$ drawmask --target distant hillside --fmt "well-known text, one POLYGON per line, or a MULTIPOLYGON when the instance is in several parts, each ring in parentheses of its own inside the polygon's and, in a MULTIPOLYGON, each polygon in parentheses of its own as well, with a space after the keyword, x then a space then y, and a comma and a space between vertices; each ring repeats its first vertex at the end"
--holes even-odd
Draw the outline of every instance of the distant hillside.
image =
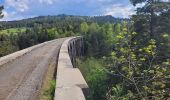
POLYGON ((42 16, 26 19, 15 21, 2 21, 1 24, 1 29, 15 28, 24 27, 32 27, 36 24, 45 26, 49 27, 51 26, 55 26, 57 24, 69 23, 70 25, 70 23, 79 24, 85 21, 85 22, 89 23, 96 22, 99 24, 102 24, 108 22, 113 23, 117 23, 123 21, 130 21, 129 19, 117 18, 114 17, 110 15, 104 16, 92 16, 94 17, 88 16, 79 16, 67 15, 61 14, 63 15, 51 16, 42 16))

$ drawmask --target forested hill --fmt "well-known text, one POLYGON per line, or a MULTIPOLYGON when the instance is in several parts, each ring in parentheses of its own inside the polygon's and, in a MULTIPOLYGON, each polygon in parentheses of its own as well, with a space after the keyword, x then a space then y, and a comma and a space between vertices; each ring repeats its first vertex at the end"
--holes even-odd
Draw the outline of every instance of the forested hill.
MULTIPOLYGON (((131 21, 128 19, 115 18, 111 16, 92 16, 94 17, 86 16, 78 16, 66 15, 62 14, 64 15, 50 16, 41 16, 33 18, 26 19, 15 21, 4 21, 0 22, 0 57, 25 48, 47 41, 58 38, 66 37, 71 36, 82 35, 83 31, 90 30, 97 29, 101 27, 100 32, 96 32, 99 33, 101 33, 100 34, 105 32, 105 30, 104 30, 107 25, 111 26, 113 28, 119 27, 119 24, 123 21, 131 21)), ((90 31, 93 33, 97 33, 95 32, 97 31, 90 31)))
POLYGON ((31 18, 21 20, 13 21, 2 21, 1 24, 0 29, 16 28, 25 27, 34 27, 35 24, 41 25, 47 27, 52 27, 57 25, 61 25, 69 23, 69 24, 73 23, 75 24, 79 24, 85 21, 85 22, 89 23, 96 22, 99 24, 103 24, 107 22, 112 23, 118 23, 124 21, 130 21, 130 19, 116 18, 110 15, 104 16, 79 16, 67 15, 61 14, 63 15, 49 16, 42 16, 31 18))

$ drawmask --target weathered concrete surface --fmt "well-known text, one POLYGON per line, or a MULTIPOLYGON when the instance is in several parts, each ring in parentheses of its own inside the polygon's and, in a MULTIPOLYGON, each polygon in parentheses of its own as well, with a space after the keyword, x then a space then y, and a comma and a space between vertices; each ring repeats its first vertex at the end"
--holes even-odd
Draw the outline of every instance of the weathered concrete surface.
POLYGON ((53 60, 51 59, 56 59, 61 45, 65 39, 59 39, 41 44, 37 46, 32 47, 18 52, 5 57, 5 58, 1 58, 0 63, 4 66, 0 68, 0 100, 37 100, 38 98, 39 91, 41 87, 44 76, 45 75, 48 68, 49 63, 53 60), (2 63, 3 59, 5 59, 4 63, 3 61, 2 63))
POLYGON ((88 88, 88 87, 84 79, 81 74, 81 73, 78 68, 67 68, 63 69, 58 69, 61 71, 57 73, 59 74, 57 75, 61 75, 59 76, 58 77, 57 87, 60 87, 58 88, 63 87, 71 87, 76 85, 77 86, 81 88, 88 88), (60 77, 62 78, 59 78, 60 77))
POLYGON ((76 86, 74 87, 73 85, 72 87, 68 87, 58 88, 57 91, 58 91, 57 94, 58 92, 56 99, 53 100, 86 100, 82 91, 82 89, 76 86))
MULTIPOLYGON (((72 48, 74 47, 71 47, 72 43, 73 42, 77 40, 79 38, 70 38, 65 41, 64 42, 61 47, 59 55, 58 62, 57 76, 56 78, 57 82, 56 87, 54 100, 85 100, 85 96, 84 96, 83 92, 88 92, 85 90, 88 90, 88 86, 81 73, 78 68, 73 68, 73 66, 70 58, 69 54, 68 47, 72 48), (83 91, 84 90, 86 91, 83 91)), ((71 49, 69 50, 74 50, 72 49, 71 49)), ((75 51, 74 51, 72 52, 77 52, 75 51)))

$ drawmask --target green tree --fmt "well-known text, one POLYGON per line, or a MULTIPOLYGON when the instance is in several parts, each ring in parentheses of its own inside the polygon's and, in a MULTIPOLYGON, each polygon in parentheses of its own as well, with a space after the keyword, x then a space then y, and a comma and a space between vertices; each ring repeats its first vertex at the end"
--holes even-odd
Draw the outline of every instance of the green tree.
POLYGON ((20 49, 23 49, 34 45, 38 43, 38 37, 36 33, 31 29, 27 29, 26 32, 25 32, 18 34, 18 38, 19 36, 17 43, 18 41, 18 45, 20 49))
POLYGON ((9 36, 11 35, 4 34, 0 34, 0 57, 4 56, 13 52, 17 51, 18 49, 17 45, 14 43, 13 42, 11 38, 16 38, 14 37, 9 36))
POLYGON ((50 29, 48 31, 48 39, 51 40, 56 39, 59 35, 58 31, 54 28, 50 29))
POLYGON ((144 44, 139 47, 146 46, 150 39, 153 39, 157 41, 156 45, 158 50, 158 54, 160 59, 158 60, 166 59, 168 58, 167 54, 169 54, 169 50, 162 51, 165 47, 169 48, 169 45, 168 47, 170 41, 168 40, 167 39, 166 44, 164 40, 164 45, 162 45, 163 40, 160 37, 165 34, 169 34, 170 36, 170 32, 169 28, 170 24, 167 22, 169 22, 170 14, 170 1, 168 0, 129 0, 131 1, 133 5, 135 5, 139 4, 144 3, 144 6, 137 8, 137 15, 134 15, 132 18, 134 22, 134 31, 138 33, 133 39, 134 40, 140 41, 140 43, 144 44))
POLYGON ((111 52, 112 47, 111 40, 112 42, 113 29, 112 24, 108 24, 110 23, 104 25, 101 27, 96 23, 91 23, 89 27, 89 29, 87 33, 84 37, 85 37, 86 45, 88 54, 91 56, 98 57, 102 57, 108 55, 109 55, 110 51, 111 52))
POLYGON ((38 33, 38 41, 41 43, 47 41, 48 41, 49 37, 48 39, 48 33, 47 29, 42 29, 42 31, 40 31, 39 35, 38 33))
POLYGON ((148 29, 147 24, 149 27, 149 28, 148 32, 150 33, 150 37, 153 37, 155 33, 157 25, 156 26, 157 22, 157 17, 161 15, 159 14, 166 11, 170 8, 170 1, 160 0, 130 0, 133 5, 136 6, 138 4, 139 4, 143 3, 144 5, 144 6, 137 8, 137 15, 134 15, 135 21, 135 26, 136 24, 135 28, 137 28, 135 31, 139 32, 138 31, 139 28, 136 27, 142 26, 146 26, 147 30, 148 29), (143 22, 145 23, 140 23, 143 22))
POLYGON ((121 25, 122 24, 119 23, 115 24, 115 26, 114 30, 116 30, 114 32, 118 34, 120 31, 121 33, 121 25))
POLYGON ((3 16, 2 10, 5 8, 2 6, 0 6, 0 18, 4 17, 3 16))
MULTIPOLYGON (((116 99, 135 100, 140 98, 144 100, 152 99, 155 100, 161 100, 165 99, 170 96, 169 91, 169 84, 168 79, 170 79, 169 74, 168 74, 170 70, 168 66, 170 66, 170 62, 169 64, 170 59, 169 58, 158 60, 159 57, 158 52, 157 41, 153 39, 149 40, 146 45, 137 40, 133 40, 134 36, 135 38, 138 34, 135 32, 129 33, 127 28, 125 26, 122 31, 115 37, 114 43, 115 47, 112 53, 112 56, 110 61, 109 66, 111 66, 110 70, 110 74, 112 74, 111 79, 113 79, 113 76, 117 76, 120 78, 117 78, 116 82, 114 82, 113 86, 111 89, 112 92, 110 92, 112 96, 110 97, 114 100, 116 99), (138 45, 143 45, 141 46, 138 45)), ((161 39, 167 39, 170 37, 166 34, 162 37, 159 38, 161 39)), ((167 49, 168 50, 169 46, 167 49)))
POLYGON ((81 33, 86 34, 88 32, 89 28, 88 24, 86 22, 82 22, 84 23, 81 23, 80 28, 81 33))

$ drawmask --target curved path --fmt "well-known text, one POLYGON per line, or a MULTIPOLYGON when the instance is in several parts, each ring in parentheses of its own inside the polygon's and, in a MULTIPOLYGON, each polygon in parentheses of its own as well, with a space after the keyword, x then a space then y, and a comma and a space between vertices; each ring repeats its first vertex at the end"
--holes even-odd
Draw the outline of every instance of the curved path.
POLYGON ((61 45, 66 38, 64 39, 58 39, 54 41, 50 42, 43 46, 39 48, 37 48, 19 58, 7 64, 6 64, 1 68, 0 69, 0 100, 37 100, 38 98, 39 91, 41 87, 43 79, 47 71, 49 65, 51 61, 53 61, 57 59, 57 55, 59 51, 61 45))

